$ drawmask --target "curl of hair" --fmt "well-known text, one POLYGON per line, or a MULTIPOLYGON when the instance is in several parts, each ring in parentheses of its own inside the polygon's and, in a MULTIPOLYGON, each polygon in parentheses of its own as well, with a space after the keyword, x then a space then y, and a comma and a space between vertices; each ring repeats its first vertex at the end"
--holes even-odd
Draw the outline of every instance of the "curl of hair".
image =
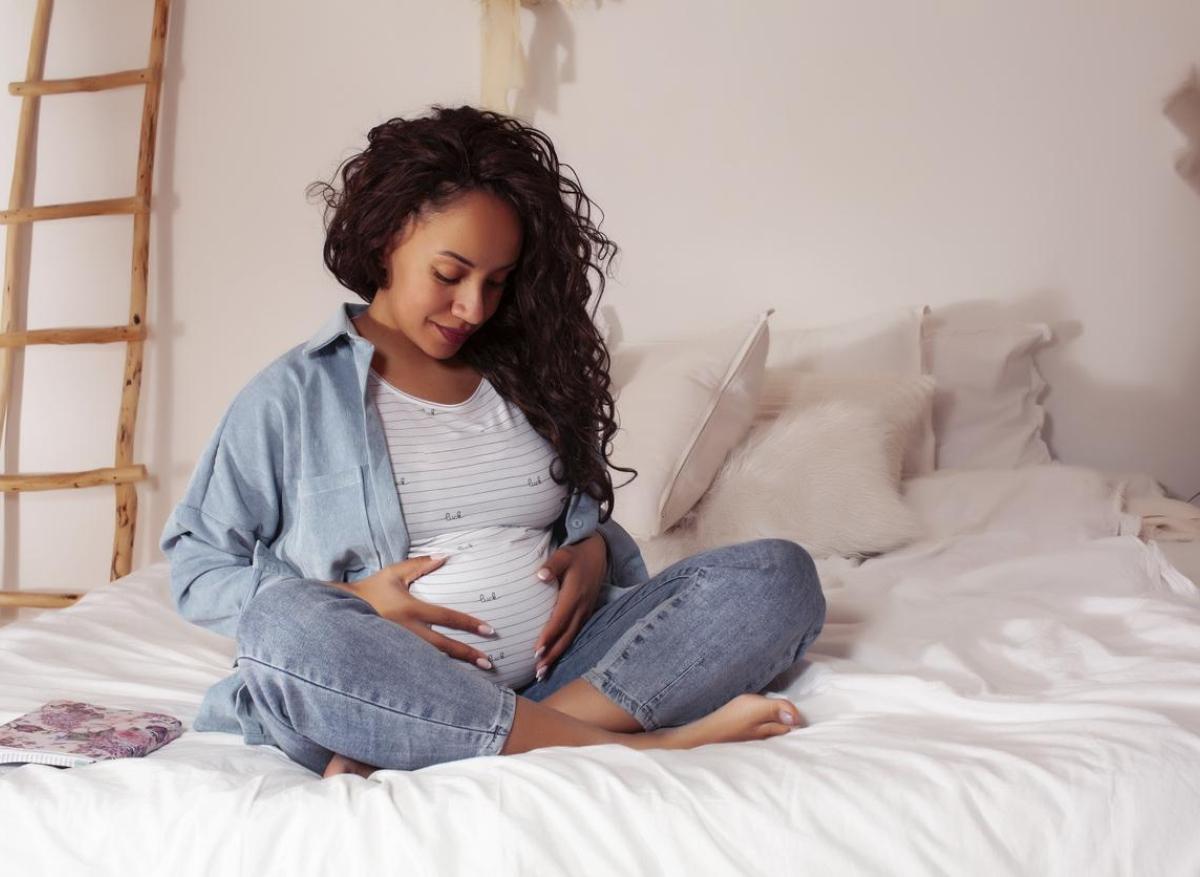
POLYGON ((584 192, 572 167, 560 161, 547 134, 512 117, 469 106, 453 108, 433 105, 429 116, 391 119, 371 129, 365 149, 342 162, 331 181, 310 184, 308 193, 325 201, 324 263, 341 284, 369 303, 388 284, 387 267, 393 240, 411 219, 420 221, 472 191, 485 191, 510 203, 521 220, 522 248, 516 267, 509 272, 497 311, 460 348, 458 356, 492 382, 499 393, 522 410, 531 426, 553 446, 560 469, 550 473, 554 481, 581 489, 600 503, 600 521, 611 518, 614 499, 610 468, 638 475, 636 470, 610 463, 611 438, 618 428, 610 385, 610 354, 589 312, 589 270, 597 275, 596 309, 605 289, 605 272, 619 248, 591 221, 592 202, 584 192))

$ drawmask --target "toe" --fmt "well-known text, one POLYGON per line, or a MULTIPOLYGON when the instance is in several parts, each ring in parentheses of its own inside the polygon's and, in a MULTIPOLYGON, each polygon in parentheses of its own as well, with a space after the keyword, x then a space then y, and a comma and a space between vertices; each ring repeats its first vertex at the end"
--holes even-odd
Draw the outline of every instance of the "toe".
POLYGON ((795 707, 789 704, 774 704, 774 710, 775 714, 772 718, 774 722, 789 727, 793 727, 799 724, 799 715, 795 707))

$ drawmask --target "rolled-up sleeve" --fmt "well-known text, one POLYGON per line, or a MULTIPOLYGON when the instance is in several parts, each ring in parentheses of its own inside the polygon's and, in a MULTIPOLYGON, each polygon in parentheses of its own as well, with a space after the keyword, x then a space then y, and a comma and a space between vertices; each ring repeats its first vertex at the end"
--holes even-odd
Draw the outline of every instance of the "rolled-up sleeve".
POLYGON ((611 515, 608 520, 597 524, 597 529, 602 535, 606 543, 607 563, 605 581, 616 588, 621 589, 640 585, 647 580, 648 574, 642 554, 636 541, 611 515))
POLYGON ((178 611, 189 621, 232 638, 243 608, 260 588, 282 580, 301 577, 292 566, 280 560, 270 547, 280 533, 284 500, 283 490, 284 432, 279 402, 250 386, 236 397, 202 453, 183 497, 170 516, 160 539, 160 547, 169 562, 171 593, 178 611))

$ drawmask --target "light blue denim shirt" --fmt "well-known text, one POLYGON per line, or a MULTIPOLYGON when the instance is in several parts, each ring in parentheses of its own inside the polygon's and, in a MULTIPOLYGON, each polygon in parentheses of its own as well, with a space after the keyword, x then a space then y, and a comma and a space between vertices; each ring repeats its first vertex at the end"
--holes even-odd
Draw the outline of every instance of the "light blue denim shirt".
MULTIPOLYGON (((344 301, 324 327, 305 344, 295 346, 261 371, 236 395, 200 457, 184 496, 168 519, 159 544, 170 564, 171 594, 180 613, 191 622, 233 638, 242 610, 259 589, 303 578, 351 583, 408 558, 409 540, 382 423, 365 392, 374 346, 357 332, 350 320, 368 306, 344 301)), ((608 548, 601 604, 609 603, 621 589, 641 584, 649 577, 638 544, 613 518, 599 524, 599 502, 576 488, 552 529, 551 548, 578 542, 600 530, 608 548)), ((193 728, 243 734, 246 743, 270 743, 236 670, 207 691, 193 728)))

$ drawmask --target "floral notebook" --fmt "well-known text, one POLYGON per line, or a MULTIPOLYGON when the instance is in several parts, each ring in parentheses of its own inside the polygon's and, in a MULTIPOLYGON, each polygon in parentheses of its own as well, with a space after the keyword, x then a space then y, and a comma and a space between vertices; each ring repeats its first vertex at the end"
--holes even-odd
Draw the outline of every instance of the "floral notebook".
POLYGON ((107 759, 143 756, 180 736, 183 726, 178 719, 165 714, 110 708, 82 702, 60 700, 46 703, 39 708, 0 726, 0 763, 35 763, 66 767, 73 767, 107 759))

